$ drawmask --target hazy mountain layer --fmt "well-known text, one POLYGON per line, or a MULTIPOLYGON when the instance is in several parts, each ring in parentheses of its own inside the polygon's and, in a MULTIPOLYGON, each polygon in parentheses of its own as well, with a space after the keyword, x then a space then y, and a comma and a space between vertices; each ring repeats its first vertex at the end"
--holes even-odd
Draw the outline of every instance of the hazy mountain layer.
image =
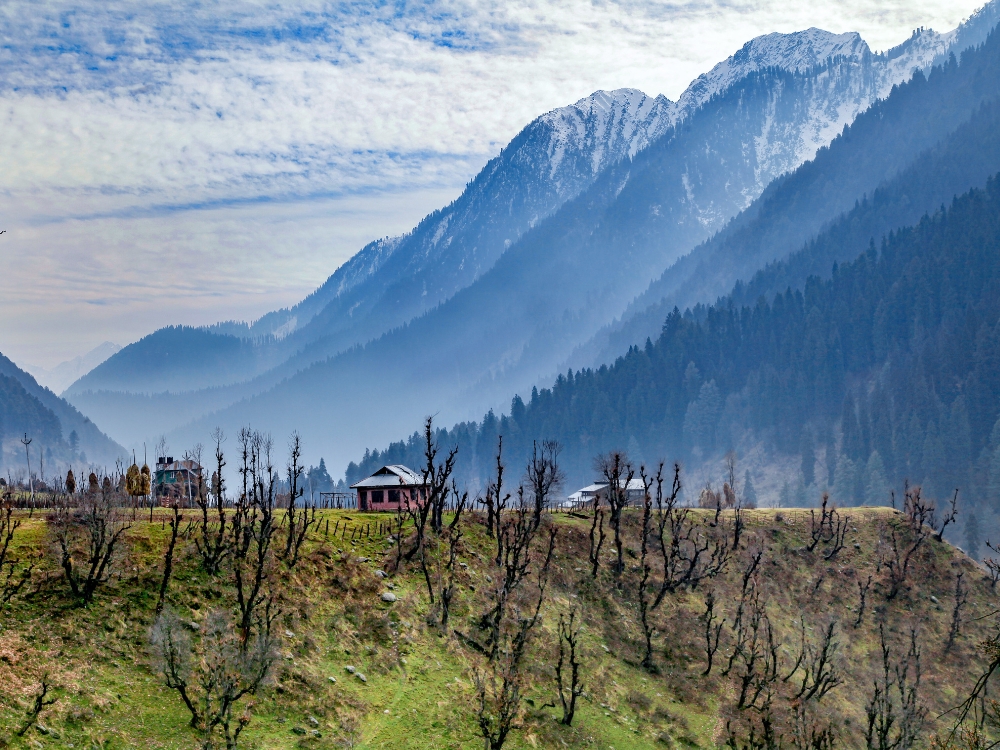
POLYGON ((26 470, 24 447, 18 442, 25 434, 33 440, 30 449, 36 457, 33 472, 40 469, 36 459, 40 452, 47 457, 50 472, 56 469, 55 464, 83 463, 110 464, 127 453, 122 447, 109 438, 88 418, 67 402, 39 384, 31 375, 17 367, 11 360, 0 354, 0 472, 26 470), (76 433, 76 446, 72 445, 71 433, 76 433))
POLYGON ((128 416, 136 397, 98 392, 179 390, 192 379, 216 386, 250 375, 287 356, 278 366, 250 381, 212 391, 210 400, 194 393, 157 399, 156 421, 164 429, 183 422, 199 402, 219 407, 252 396, 176 435, 179 440, 201 439, 206 423, 254 421, 280 430, 303 413, 313 422, 318 451, 348 451, 358 438, 377 443, 431 410, 453 419, 476 413, 537 381, 622 310, 664 266, 745 210, 774 178, 793 169, 911 70, 940 57, 959 34, 921 33, 888 54, 873 56, 858 36, 812 31, 760 38, 695 82, 676 105, 629 90, 598 95, 535 121, 477 179, 454 205, 425 219, 411 235, 370 245, 326 283, 309 304, 317 306, 331 293, 334 298, 305 324, 261 341, 203 333, 207 356, 164 357, 163 340, 184 344, 174 333, 160 332, 121 352, 71 388, 75 402, 123 425, 126 441, 147 437, 142 424, 128 416), (353 413, 360 417, 361 432, 335 439, 326 426, 353 413), (562 203, 547 219, 527 211, 536 187, 543 202, 562 203), (514 173, 544 174, 548 180, 507 180, 514 173), (544 158, 524 168, 526 157, 544 152, 544 158), (494 232, 521 221, 520 232, 494 232), (477 256, 488 238, 495 250, 477 256), (381 335, 363 348, 349 348, 381 335))

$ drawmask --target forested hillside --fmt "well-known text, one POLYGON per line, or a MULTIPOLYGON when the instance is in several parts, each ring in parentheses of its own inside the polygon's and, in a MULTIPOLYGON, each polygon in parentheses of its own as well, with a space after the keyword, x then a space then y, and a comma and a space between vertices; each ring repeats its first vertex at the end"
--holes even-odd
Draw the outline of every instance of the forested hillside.
MULTIPOLYGON (((991 514, 1000 487, 1000 313, 1000 180, 993 178, 984 189, 972 191, 913 227, 892 233, 851 262, 835 267, 831 279, 810 278, 802 290, 790 290, 740 307, 727 297, 714 306, 670 313, 656 342, 633 348, 612 365, 561 375, 552 388, 533 393, 528 404, 515 398, 509 415, 455 427, 442 439, 459 445, 464 474, 471 482, 487 476, 490 451, 500 433, 515 464, 521 462, 535 439, 557 439, 562 445, 564 466, 574 481, 590 478, 592 457, 611 448, 639 447, 646 461, 662 456, 696 462, 709 455, 758 444, 777 454, 802 454, 802 485, 832 485, 835 498, 845 505, 888 502, 889 487, 907 478, 923 484, 932 497, 945 496, 960 487, 966 507, 983 506, 977 515, 991 514), (816 473, 816 455, 826 458, 826 473, 816 473)), ((381 463, 421 463, 413 453, 420 443, 412 438, 349 468, 349 479, 381 463)))
POLYGON ((30 450, 34 452, 32 472, 37 473, 41 468, 37 457, 42 456, 47 464, 49 477, 60 468, 68 464, 111 464, 125 453, 124 449, 106 436, 97 426, 68 403, 37 383, 31 375, 18 368, 12 361, 0 354, 0 475, 13 477, 25 474, 27 470, 24 446, 19 442, 25 435, 33 441, 30 450))
MULTIPOLYGON (((749 209, 729 223, 725 229, 665 270, 630 307, 619 324, 605 331, 572 359, 578 367, 607 361, 655 332, 674 305, 682 309, 700 303, 710 303, 768 263, 784 259, 867 196, 881 199, 879 210, 852 224, 853 244, 841 233, 836 239, 839 253, 812 254, 820 262, 808 271, 826 275, 833 261, 853 258, 871 238, 912 223, 953 196, 983 185, 989 175, 1000 169, 996 132, 991 121, 997 115, 978 111, 995 103, 1000 95, 1000 35, 993 32, 980 47, 966 50, 924 76, 920 71, 856 119, 839 137, 791 175, 776 180, 749 209)), ((787 282, 800 286, 807 276, 797 267, 788 267, 793 276, 787 282)))

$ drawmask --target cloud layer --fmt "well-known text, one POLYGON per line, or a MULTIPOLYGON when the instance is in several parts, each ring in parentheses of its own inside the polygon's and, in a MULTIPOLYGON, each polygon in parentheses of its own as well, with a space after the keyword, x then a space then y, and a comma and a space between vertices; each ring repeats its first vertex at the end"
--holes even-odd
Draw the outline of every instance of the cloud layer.
POLYGON ((49 2, 8 0, 0 10, 0 220, 9 233, 0 237, 0 351, 48 366, 110 338, 124 344, 161 325, 255 316, 292 302, 317 285, 367 239, 404 231, 424 213, 454 197, 479 168, 534 116, 603 88, 631 87, 676 98, 690 80, 758 34, 812 27, 860 31, 874 50, 901 42, 915 25, 951 29, 978 6, 978 0, 863 3, 856 0, 788 7, 786 2, 441 2, 437 3, 203 2, 49 2))

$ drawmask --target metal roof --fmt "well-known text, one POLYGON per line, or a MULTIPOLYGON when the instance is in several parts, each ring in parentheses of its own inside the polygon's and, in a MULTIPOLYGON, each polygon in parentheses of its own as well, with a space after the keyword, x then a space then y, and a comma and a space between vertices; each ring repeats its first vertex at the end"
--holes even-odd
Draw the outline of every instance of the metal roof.
MULTIPOLYGON (((600 482, 584 487, 578 490, 571 495, 596 494, 605 490, 608 486, 608 482, 600 482)), ((630 481, 625 489, 629 492, 641 491, 645 491, 645 486, 640 478, 635 478, 630 481)))
POLYGON ((424 486, 423 476, 402 465, 386 465, 367 478, 352 485, 350 489, 365 488, 393 487, 408 486, 424 486))

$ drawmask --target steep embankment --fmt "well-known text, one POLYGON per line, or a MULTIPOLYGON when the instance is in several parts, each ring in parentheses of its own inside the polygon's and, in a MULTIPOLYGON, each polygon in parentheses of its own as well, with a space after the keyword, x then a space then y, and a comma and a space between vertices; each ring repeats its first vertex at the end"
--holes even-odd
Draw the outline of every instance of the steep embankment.
MULTIPOLYGON (((590 573, 587 519, 564 515, 545 517, 559 531, 539 628, 534 631, 523 677, 520 725, 504 747, 718 748, 727 738, 727 726, 742 741, 764 712, 736 708, 746 663, 736 649, 738 606, 743 601, 743 623, 757 622, 759 657, 776 659, 777 680, 769 682, 770 713, 778 730, 786 733, 800 705, 808 727, 831 729, 841 747, 864 746, 865 708, 881 666, 879 629, 884 628, 892 668, 905 662, 913 629, 919 650, 921 676, 915 702, 925 717, 918 734, 924 744, 950 720, 938 716, 965 696, 983 665, 976 645, 993 630, 995 594, 983 571, 958 550, 923 531, 898 594, 889 600, 894 542, 904 554, 917 538, 902 513, 865 507, 843 517, 844 548, 823 540, 811 552, 809 511, 746 511, 740 542, 720 575, 671 593, 651 612, 653 667, 641 669, 644 641, 638 604, 640 513, 627 510, 623 523, 626 572, 619 586, 609 574, 613 548, 609 530, 596 579, 590 573), (558 620, 572 610, 581 629, 581 677, 585 688, 572 728, 561 725, 554 679, 558 620), (804 670, 832 623, 833 636, 827 668, 834 679, 828 695, 803 702, 792 698, 809 678, 804 670), (710 675, 705 672, 705 611, 709 596, 715 603, 710 625, 722 627, 710 675), (958 633, 949 646, 958 575, 967 598, 958 611, 958 633), (804 638, 807 660, 794 668, 804 638), (864 612, 859 611, 861 589, 866 590, 864 612), (735 652, 732 671, 722 674, 735 652)), ((291 571, 279 562, 271 580, 282 612, 274 627, 281 637, 279 668, 274 682, 256 696, 242 743, 269 747, 480 748, 474 675, 485 660, 456 636, 428 624, 431 608, 420 572, 411 567, 380 581, 376 569, 389 568, 394 549, 383 534, 390 517, 324 512, 300 564, 291 571), (379 595, 390 588, 397 598, 388 604, 379 595)), ((60 572, 47 558, 38 563, 31 592, 0 612, 0 732, 18 728, 44 674, 57 701, 42 712, 38 728, 12 741, 12 747, 194 747, 197 741, 177 693, 167 689, 146 655, 168 530, 159 515, 152 525, 138 518, 128 534, 130 549, 120 569, 88 608, 73 603, 60 572)), ((181 538, 168 599, 195 640, 204 637, 212 609, 234 607, 229 568, 213 578, 200 571, 191 538, 181 538)), ((490 600, 493 547, 481 523, 467 518, 458 558, 451 627, 472 637, 490 600)), ((45 521, 38 513, 18 530, 14 550, 24 560, 47 550, 45 521)), ((710 526, 711 513, 693 512, 701 532, 732 545, 733 513, 723 512, 723 532, 710 526)), ((663 569, 654 543, 648 592, 655 593, 663 569)), ((526 599, 534 598, 534 575, 523 585, 526 599)), ((441 559, 430 554, 435 583, 441 559)))

